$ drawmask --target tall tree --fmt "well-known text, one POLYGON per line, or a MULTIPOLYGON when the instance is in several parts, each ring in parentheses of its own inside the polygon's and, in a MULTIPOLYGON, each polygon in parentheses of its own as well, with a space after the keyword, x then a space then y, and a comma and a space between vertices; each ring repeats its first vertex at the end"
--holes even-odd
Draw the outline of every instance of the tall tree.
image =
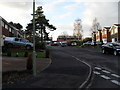
MULTIPOLYGON (((42 6, 38 6, 40 7, 37 7, 35 19, 35 25, 36 29, 35 27, 36 32, 36 36, 37 35, 41 37, 41 41, 42 43, 44 39, 49 39, 48 37, 49 33, 46 32, 46 27, 50 29, 51 30, 56 30, 55 26, 49 24, 49 20, 47 19, 46 19, 45 15, 44 15, 42 10, 42 6), (44 37, 45 37, 46 38, 44 38, 44 37)), ((33 34, 32 27, 33 29, 32 23, 33 25, 33 20, 30 21, 32 22, 28 24, 26 28, 26 35, 30 36, 30 38, 33 34)))

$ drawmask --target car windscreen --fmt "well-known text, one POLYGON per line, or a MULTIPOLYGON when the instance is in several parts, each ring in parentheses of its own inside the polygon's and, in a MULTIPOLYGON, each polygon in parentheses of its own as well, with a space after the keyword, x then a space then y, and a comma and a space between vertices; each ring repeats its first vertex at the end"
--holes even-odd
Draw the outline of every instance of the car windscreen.
POLYGON ((6 36, 5 41, 11 41, 15 39, 13 38, 11 38, 7 37, 6 36))

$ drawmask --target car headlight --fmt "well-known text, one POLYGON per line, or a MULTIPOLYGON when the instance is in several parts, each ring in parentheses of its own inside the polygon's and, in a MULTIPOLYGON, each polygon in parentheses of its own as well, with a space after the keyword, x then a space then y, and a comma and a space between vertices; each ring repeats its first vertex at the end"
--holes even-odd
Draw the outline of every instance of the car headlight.
POLYGON ((30 45, 33 47, 33 44, 30 45))
POLYGON ((115 49, 118 51, 120 51, 120 49, 115 49))

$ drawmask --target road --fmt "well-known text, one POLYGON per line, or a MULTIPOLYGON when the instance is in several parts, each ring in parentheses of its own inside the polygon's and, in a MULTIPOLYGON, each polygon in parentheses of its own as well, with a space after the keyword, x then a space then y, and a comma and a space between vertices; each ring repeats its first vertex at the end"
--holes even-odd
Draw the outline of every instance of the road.
POLYGON ((119 63, 120 56, 114 56, 110 54, 103 54, 99 51, 89 49, 78 47, 68 47, 52 46, 51 48, 50 46, 50 51, 52 62, 50 66, 46 69, 40 73, 40 75, 35 78, 32 78, 21 83, 19 83, 10 87, 23 88, 79 88, 84 82, 88 76, 89 74, 89 67, 80 61, 83 61, 87 63, 93 68, 93 72, 92 79, 88 86, 86 87, 91 88, 118 88, 120 85, 119 81, 120 77, 119 73, 120 69, 119 67, 120 61, 119 63))
POLYGON ((120 85, 120 66, 119 68, 120 62, 120 56, 116 56, 109 54, 102 54, 101 51, 93 50, 84 48, 76 47, 55 47, 56 51, 60 51, 59 50, 63 52, 72 55, 70 56, 74 56, 79 59, 86 62, 90 65, 91 65, 94 71, 93 72, 94 74, 91 82, 88 87, 91 88, 118 88, 120 85))
POLYGON ((52 62, 48 68, 43 71, 35 78, 34 77, 29 79, 25 81, 19 82, 15 84, 7 86, 5 87, 10 88, 10 87, 13 88, 78 88, 82 86, 88 76, 90 71, 89 67, 85 64, 81 62, 75 58, 71 56, 71 55, 64 52, 59 49, 61 48, 55 47, 51 47, 50 50, 51 58, 52 62))

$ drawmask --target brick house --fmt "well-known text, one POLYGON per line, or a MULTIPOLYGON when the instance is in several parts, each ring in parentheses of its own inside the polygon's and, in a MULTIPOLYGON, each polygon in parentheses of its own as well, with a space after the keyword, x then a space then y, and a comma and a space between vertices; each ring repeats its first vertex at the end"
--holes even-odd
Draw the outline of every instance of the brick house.
POLYGON ((111 38, 112 42, 120 42, 120 24, 115 24, 110 28, 111 38))
POLYGON ((104 27, 102 30, 102 37, 103 43, 111 42, 111 41, 110 28, 111 27, 104 27))
POLYGON ((100 32, 98 30, 96 33, 96 41, 100 41, 100 32))
POLYGON ((82 40, 77 38, 79 37, 73 36, 58 36, 57 41, 79 41, 77 40, 81 41, 82 40))
POLYGON ((21 32, 19 31, 21 30, 19 30, 13 26, 9 24, 6 20, 1 17, 0 18, 0 27, 2 30, 1 31, 3 32, 1 32, 3 36, 12 37, 23 37, 23 33, 21 32))

